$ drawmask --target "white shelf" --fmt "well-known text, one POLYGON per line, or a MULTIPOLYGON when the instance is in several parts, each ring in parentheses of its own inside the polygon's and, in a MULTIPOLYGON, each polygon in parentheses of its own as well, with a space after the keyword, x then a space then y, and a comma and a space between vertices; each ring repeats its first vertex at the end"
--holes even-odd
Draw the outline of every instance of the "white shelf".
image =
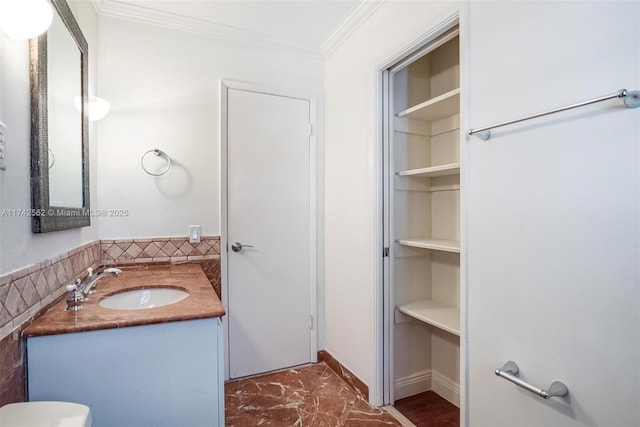
POLYGON ((417 169, 407 170, 398 172, 399 177, 400 176, 431 177, 436 177, 452 175, 456 175, 460 173, 460 163, 450 163, 452 164, 447 164, 423 168, 417 169))
POLYGON ((397 114, 397 117, 428 121, 433 121, 459 113, 460 107, 460 89, 458 88, 444 94, 407 109, 397 114))
POLYGON ((397 307, 400 312, 450 333, 460 336, 460 313, 459 309, 431 300, 423 300, 403 305, 397 307))
POLYGON ((448 240, 428 239, 404 239, 396 241, 398 244, 406 246, 428 249, 450 252, 460 253, 460 243, 457 241, 448 240))

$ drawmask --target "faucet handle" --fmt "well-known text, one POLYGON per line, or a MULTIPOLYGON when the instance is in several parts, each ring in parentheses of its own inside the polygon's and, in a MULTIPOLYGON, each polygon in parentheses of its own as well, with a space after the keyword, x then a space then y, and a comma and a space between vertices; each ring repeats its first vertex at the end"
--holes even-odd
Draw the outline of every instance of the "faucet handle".
POLYGON ((67 305, 66 311, 80 311, 83 307, 81 303, 86 300, 81 290, 80 284, 81 284, 80 279, 76 279, 75 284, 70 284, 66 286, 66 290, 70 293, 66 299, 67 305))
POLYGON ((86 277, 91 278, 93 275, 93 268, 90 267, 88 268, 87 269, 88 276, 86 277))
POLYGON ((78 278, 77 277, 74 284, 70 284, 66 286, 66 290, 69 292, 72 292, 80 289, 81 280, 78 278))

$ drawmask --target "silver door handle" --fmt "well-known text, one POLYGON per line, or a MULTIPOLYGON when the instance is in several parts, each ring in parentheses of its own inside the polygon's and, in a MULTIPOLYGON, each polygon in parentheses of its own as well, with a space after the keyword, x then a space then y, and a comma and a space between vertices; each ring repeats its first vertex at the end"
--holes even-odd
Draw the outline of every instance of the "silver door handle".
POLYGON ((252 245, 243 244, 239 242, 236 242, 232 244, 231 247, 234 252, 239 252, 244 248, 242 247, 247 247, 254 248, 254 246, 252 245))
POLYGON ((568 389, 565 384, 559 381, 554 381, 547 390, 540 389, 524 381, 518 377, 519 369, 518 365, 512 361, 507 361, 502 368, 496 369, 495 374, 500 377, 505 379, 528 391, 533 393, 545 399, 549 399, 551 397, 562 397, 568 395, 568 389))

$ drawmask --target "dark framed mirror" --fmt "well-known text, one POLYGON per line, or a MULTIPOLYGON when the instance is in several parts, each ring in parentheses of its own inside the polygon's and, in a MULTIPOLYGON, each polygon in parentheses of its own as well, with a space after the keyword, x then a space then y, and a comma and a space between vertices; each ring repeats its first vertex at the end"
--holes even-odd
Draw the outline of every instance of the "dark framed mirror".
POLYGON ((31 184, 32 206, 32 232, 39 233, 90 226, 88 112, 88 45, 75 18, 65 0, 50 0, 54 9, 53 25, 43 34, 30 40, 31 118, 31 184))

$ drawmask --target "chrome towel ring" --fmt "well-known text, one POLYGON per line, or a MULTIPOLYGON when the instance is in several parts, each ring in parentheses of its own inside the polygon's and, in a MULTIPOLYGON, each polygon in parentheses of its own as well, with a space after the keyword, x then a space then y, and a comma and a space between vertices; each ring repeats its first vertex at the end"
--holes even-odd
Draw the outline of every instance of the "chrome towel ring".
POLYGON ((156 148, 147 151, 142 155, 141 160, 141 165, 144 171, 148 174, 154 176, 160 176, 166 174, 170 169, 172 165, 172 161, 170 157, 166 153, 156 148), (155 156, 162 156, 166 159, 167 163, 166 167, 158 173, 154 173, 150 171, 145 167, 144 162, 146 156, 152 152, 155 156))
POLYGON ((50 169, 54 166, 55 162, 55 154, 51 148, 48 148, 49 158, 49 169, 50 169))

